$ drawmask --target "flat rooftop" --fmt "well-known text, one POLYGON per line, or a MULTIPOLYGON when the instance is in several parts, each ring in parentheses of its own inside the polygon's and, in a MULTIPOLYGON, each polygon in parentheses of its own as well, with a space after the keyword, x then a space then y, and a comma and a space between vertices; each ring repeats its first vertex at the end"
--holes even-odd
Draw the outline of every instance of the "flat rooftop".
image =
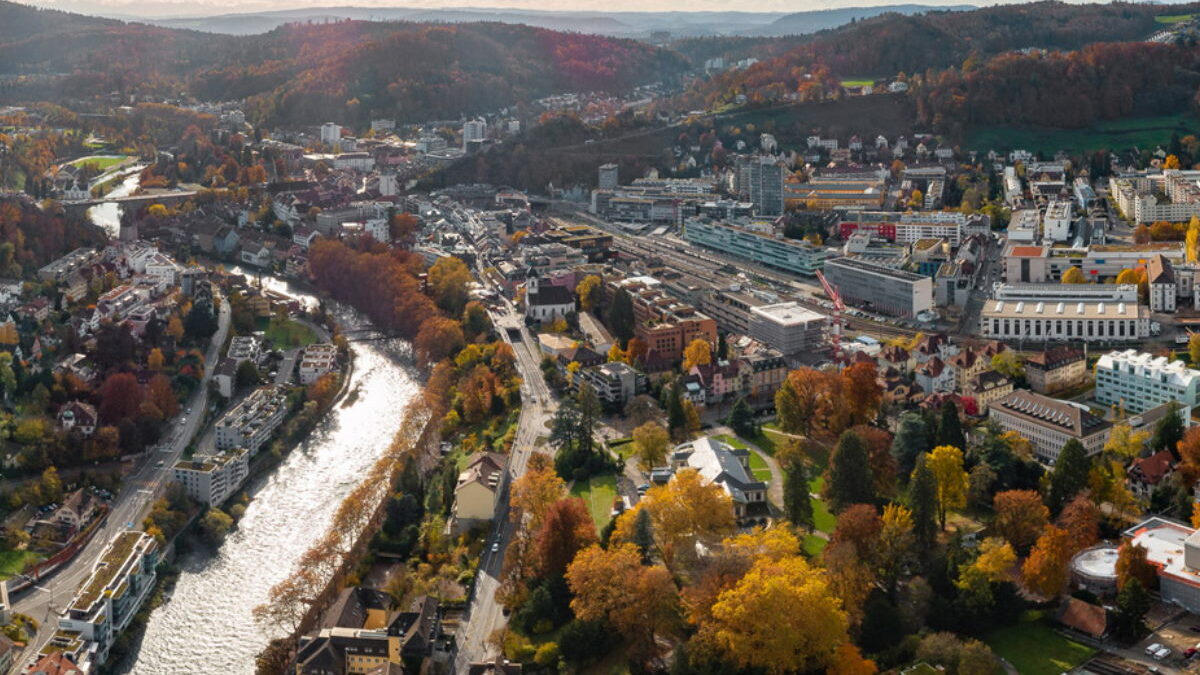
POLYGON ((786 326, 803 326, 815 321, 823 321, 827 318, 819 313, 805 308, 794 302, 785 302, 750 308, 752 313, 761 315, 776 323, 782 324, 786 326))

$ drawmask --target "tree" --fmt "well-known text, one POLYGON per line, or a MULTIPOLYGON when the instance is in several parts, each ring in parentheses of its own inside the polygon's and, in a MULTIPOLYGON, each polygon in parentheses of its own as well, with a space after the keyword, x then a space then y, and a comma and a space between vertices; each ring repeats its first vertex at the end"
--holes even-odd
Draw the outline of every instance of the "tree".
POLYGON ((461 259, 451 256, 442 256, 429 268, 427 279, 430 294, 438 306, 452 316, 461 315, 469 298, 468 293, 472 278, 470 271, 467 266, 461 259))
POLYGON ((790 371, 787 378, 776 393, 775 398, 777 417, 780 427, 784 432, 808 435, 825 424, 821 424, 829 405, 829 375, 808 367, 790 371))
POLYGON ((1146 588, 1153 588, 1157 577, 1157 571, 1154 565, 1148 561, 1148 550, 1139 544, 1125 542, 1118 548, 1118 557, 1115 566, 1118 588, 1124 588, 1131 580, 1137 580, 1146 588))
POLYGON ((530 457, 526 472, 512 483, 510 497, 510 512, 514 518, 529 516, 529 530, 536 531, 540 528, 542 520, 549 511, 551 506, 564 497, 567 493, 565 484, 544 454, 534 452, 530 457))
POLYGON ((1054 514, 1059 513, 1066 504, 1080 492, 1087 488, 1091 463, 1082 444, 1076 439, 1072 438, 1067 441, 1059 455, 1050 474, 1047 504, 1054 514))
POLYGON ((648 421, 633 430, 632 434, 634 446, 634 451, 640 467, 647 470, 653 467, 662 466, 665 462, 670 440, 667 430, 658 423, 653 421, 648 421))
POLYGON ((898 471, 901 476, 907 476, 911 475, 918 459, 932 448, 927 444, 928 434, 923 418, 918 414, 910 412, 904 414, 901 418, 895 435, 892 442, 891 451, 898 465, 898 471))
POLYGON ((873 503, 875 499, 869 465, 869 457, 865 445, 860 437, 850 430, 842 434, 830 458, 826 488, 831 510, 836 513, 853 504, 873 503))
POLYGON ((696 338, 683 350, 683 358, 682 371, 689 372, 693 367, 701 365, 709 365, 712 361, 712 349, 708 341, 702 338, 696 338))
POLYGON ((1072 554, 1069 533, 1053 525, 1049 525, 1038 539, 1029 556, 1022 567, 1022 574, 1025 586, 1035 593, 1047 598, 1056 597, 1065 589, 1069 574, 1068 564, 1072 554))
POLYGON ((672 437, 679 441, 686 440, 688 423, 687 414, 684 408, 682 395, 679 382, 673 382, 666 389, 666 408, 668 428, 672 437))
POLYGON ((444 317, 433 316, 427 319, 421 323, 413 342, 414 349, 425 364, 432 364, 455 353, 465 345, 465 336, 460 323, 456 320, 444 317))
POLYGON ((744 438, 754 438, 759 432, 758 425, 753 412, 744 397, 739 397, 732 408, 726 421, 727 425, 738 435, 744 438))
POLYGON ((711 619, 701 626, 697 639, 717 649, 724 658, 743 668, 761 669, 769 673, 803 672, 825 668, 833 664, 838 647, 848 641, 848 620, 824 576, 799 556, 789 556, 780 560, 759 559, 735 585, 719 595, 711 610, 711 619))
POLYGON ((564 575, 568 566, 578 552, 597 542, 596 528, 587 506, 581 498, 571 497, 561 499, 550 506, 536 535, 535 548, 539 568, 543 575, 552 577, 564 575))
POLYGON ((843 510, 838 516, 835 530, 830 543, 853 545, 859 558, 865 560, 871 560, 875 555, 883 524, 879 514, 873 505, 859 503, 851 505, 843 510))
POLYGON ((1164 160, 1162 166, 1166 170, 1174 170, 1179 169, 1180 165, 1178 157, 1173 154, 1168 154, 1164 160))
POLYGON ((124 419, 129 419, 135 416, 142 402, 142 390, 137 381, 136 376, 130 373, 115 373, 107 378, 101 386, 99 392, 100 403, 98 408, 98 412, 102 422, 115 424, 124 419))
POLYGON ((993 499, 994 519, 993 528, 1018 551, 1025 552, 1033 545, 1049 521, 1049 510, 1044 504, 1039 494, 1032 490, 1011 490, 997 493, 993 499))
POLYGON ((719 485, 705 481, 695 469, 683 469, 667 484, 650 488, 641 504, 648 512, 663 560, 670 565, 677 554, 693 555, 695 540, 711 538, 726 534, 734 529, 735 522, 732 500, 719 485))
POLYGON ((937 480, 926 462, 926 453, 918 457, 916 467, 913 472, 908 491, 908 505, 911 510, 915 535, 919 550, 928 551, 936 541, 938 525, 938 491, 937 480))
POLYGON ((966 440, 962 428, 957 405, 951 399, 947 399, 942 402, 940 420, 938 428, 938 436, 937 445, 950 447, 961 449, 966 447, 966 440))
POLYGON ((1186 262, 1194 264, 1200 261, 1200 217, 1193 216, 1189 222, 1185 237, 1185 246, 1186 262))
POLYGON ((851 643, 847 642, 839 646, 835 652, 832 663, 826 670, 826 675, 873 675, 879 671, 874 661, 864 658, 857 647, 851 643))
POLYGON ((154 371, 159 371, 163 369, 165 358, 160 348, 153 348, 147 356, 147 369, 154 371))
POLYGON ((811 531, 814 526, 814 516, 809 486, 809 479, 807 465, 802 457, 794 457, 787 460, 783 466, 784 475, 783 482, 783 508, 786 516, 793 525, 811 531))
POLYGON ((1083 284, 1087 281, 1083 272, 1079 267, 1071 266, 1061 274, 1061 283, 1068 284, 1083 284))
POLYGON ((1072 553, 1077 552, 1093 545, 1099 540, 1099 526, 1101 518, 1101 513, 1099 508, 1093 500, 1085 493, 1081 493, 1068 503, 1059 516, 1057 525, 1068 532, 1072 553))
POLYGON ((608 310, 608 326, 618 340, 625 344, 634 336, 635 322, 632 299, 627 290, 622 287, 616 290, 608 310))
MULTIPOLYGON (((1149 243, 1151 239, 1150 229, 1146 224, 1142 223, 1134 227, 1133 237, 1134 243, 1140 245, 1149 243)), ((1123 283, 1119 281, 1116 283, 1123 283)))
POLYGON ((993 370, 1011 379, 1016 379, 1024 374, 1024 367, 1021 358, 1012 350, 1007 349, 994 355, 991 360, 991 366, 993 370))
POLYGON ((185 333, 184 327, 178 316, 172 315, 167 323, 166 333, 177 341, 181 341, 185 333))
POLYGON ((261 375, 252 360, 247 359, 239 363, 235 372, 235 384, 238 389, 256 385, 261 382, 261 375))
POLYGON ((583 311, 589 312, 594 309, 599 299, 602 286, 600 277, 596 275, 587 275, 576 285, 575 292, 579 300, 580 306, 583 311))
POLYGON ((210 543, 217 544, 224 540, 225 536, 233 526, 233 518, 220 509, 214 508, 210 508, 203 517, 200 524, 204 536, 210 543))
POLYGON ((876 367, 873 362, 861 362, 850 365, 841 371, 841 377, 844 406, 846 410, 845 416, 848 424, 861 424, 874 420, 882 400, 882 387, 879 383, 876 367))
POLYGON ((1125 464, 1140 456, 1150 439, 1150 433, 1145 431, 1134 432, 1128 424, 1118 424, 1112 427, 1109 437, 1103 449, 1106 456, 1120 461, 1125 464))
POLYGON ((1146 631, 1144 617, 1153 605, 1153 601, 1146 587, 1136 578, 1131 578, 1118 593, 1116 611, 1114 615, 1114 634, 1118 639, 1128 642, 1132 642, 1138 639, 1146 631))
POLYGON ((63 495, 63 490, 62 483, 55 466, 50 466, 43 471, 39 484, 38 492, 43 503, 57 502, 61 500, 63 495))
POLYGON ((1190 361, 1193 366, 1200 365, 1200 332, 1196 333, 1192 333, 1188 339, 1188 352, 1190 361))
POLYGON ((963 467, 963 455, 960 448, 942 444, 929 453, 927 464, 934 476, 937 484, 937 494, 938 514, 940 526, 944 531, 948 511, 962 508, 966 503, 966 496, 968 484, 968 477, 963 467))
POLYGON ((1184 425, 1178 404, 1173 401, 1168 404, 1169 408, 1167 414, 1163 416, 1155 426, 1152 442, 1153 451, 1169 450, 1173 453, 1177 452, 1177 445, 1184 437, 1184 425))
POLYGON ((1000 582, 1007 579, 1010 571, 1017 559, 1016 553, 1008 542, 998 538, 989 537, 984 540, 979 548, 979 555, 971 565, 976 568, 991 582, 1000 582))

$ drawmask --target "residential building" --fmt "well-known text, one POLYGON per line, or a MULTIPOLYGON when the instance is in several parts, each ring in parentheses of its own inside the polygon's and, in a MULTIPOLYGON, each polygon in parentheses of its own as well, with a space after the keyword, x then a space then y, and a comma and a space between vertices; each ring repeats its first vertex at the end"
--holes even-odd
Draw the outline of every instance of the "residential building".
POLYGON ((342 128, 338 125, 331 122, 326 122, 320 128, 320 137, 321 143, 330 146, 337 146, 340 142, 342 132, 342 128))
POLYGON ((771 156, 750 156, 737 158, 736 167, 739 176, 743 176, 745 184, 740 191, 745 194, 754 205, 755 213, 764 216, 778 216, 784 212, 784 179, 786 168, 771 156))
POLYGON ((750 308, 750 320, 749 333, 751 337, 787 355, 792 355, 821 348, 825 342, 825 331, 829 320, 826 316, 807 309, 794 302, 785 302, 750 308))
POLYGON ((1159 593, 1163 602, 1174 604, 1192 613, 1200 613, 1200 536, 1195 529, 1174 521, 1155 516, 1123 532, 1122 538, 1125 543, 1146 548, 1146 558, 1157 570, 1159 593))
POLYGON ((238 363, 228 358, 221 359, 213 373, 213 381, 216 385, 220 395, 227 399, 233 398, 232 397, 236 382, 236 374, 238 363))
POLYGON ((1033 391, 1043 394, 1053 394, 1079 386, 1085 381, 1088 372, 1084 352, 1069 346, 1063 345, 1031 354, 1026 357, 1024 367, 1027 381, 1033 391))
POLYGON ((275 385, 267 385, 255 390, 219 419, 214 425, 217 449, 224 450, 240 447, 247 449, 253 457, 270 438, 276 429, 283 421, 287 411, 286 389, 275 385))
POLYGON ((1172 265, 1163 254, 1154 254, 1146 265, 1147 282, 1149 289, 1149 304, 1152 312, 1172 312, 1176 311, 1177 293, 1176 277, 1172 265))
POLYGON ((1055 399, 1025 390, 1016 390, 1007 396, 989 405, 989 418, 997 423, 1002 430, 1016 432, 1033 443, 1035 458, 1046 465, 1053 465, 1066 442, 1073 439, 1080 442, 1089 456, 1099 453, 1107 441, 1112 424, 1092 414, 1083 406, 1055 399))
POLYGON ((331 343, 313 343, 304 348, 299 363, 299 376, 301 385, 310 385, 323 375, 338 370, 338 351, 336 346, 331 343))
POLYGON ((1068 241, 1071 236, 1072 214, 1072 205, 1071 201, 1054 199, 1048 203, 1043 218, 1043 231, 1045 239, 1052 242, 1059 242, 1068 241))
POLYGON ((933 289, 933 280, 929 277, 850 257, 833 258, 825 262, 824 275, 846 302, 868 307, 878 312, 905 317, 912 317, 934 308, 933 289))
POLYGON ((985 302, 981 315, 981 335, 989 339, 1010 341, 1014 340, 1032 343, 1063 342, 1113 343, 1137 341, 1148 336, 1150 331, 1150 312, 1146 306, 1121 302, 1097 302, 1091 301, 1050 303, 1046 302, 990 300, 985 302))
POLYGON ((1172 451, 1164 449, 1147 457, 1138 457, 1132 461, 1127 471, 1127 484, 1132 492, 1138 497, 1148 500, 1156 487, 1170 477, 1174 471, 1175 461, 1172 451))
POLYGON ((720 223, 703 218, 694 218, 685 222, 684 237, 688 242, 732 256, 748 260, 778 270, 812 277, 817 270, 821 269, 825 260, 834 254, 831 250, 814 245, 806 241, 789 239, 770 233, 759 232, 730 224, 720 223))
POLYGON ((249 452, 243 448, 234 448, 228 450, 220 451, 208 456, 196 456, 190 460, 181 460, 176 463, 173 470, 174 481, 181 485, 189 496, 202 503, 218 507, 237 492, 248 476, 249 452))
POLYGON ((115 640, 129 624, 154 588, 159 552, 155 539, 144 532, 128 530, 116 534, 95 563, 90 574, 80 586, 71 602, 59 617, 59 630, 44 649, 43 654, 58 651, 75 656, 74 661, 85 673, 104 663, 115 640))
POLYGON ((606 189, 610 190, 618 188, 619 183, 619 168, 617 164, 613 163, 607 163, 599 166, 598 177, 598 189, 604 190, 606 189))
POLYGON ((753 317, 751 310, 767 303, 740 290, 731 290, 719 289, 700 294, 698 299, 699 309, 715 320, 719 328, 724 332, 745 335, 750 333, 753 317))
POLYGON ((629 293, 633 302, 636 336, 645 342, 650 352, 670 361, 681 359, 683 350, 696 339, 702 339, 715 346, 718 342, 716 321, 696 309, 691 305, 666 294, 660 281, 652 277, 638 276, 609 282, 613 289, 622 288, 629 293))
POLYGON ((769 350, 741 357, 742 361, 749 365, 748 380, 744 385, 743 392, 754 400, 773 403, 773 397, 786 379, 790 370, 784 357, 777 352, 769 350))
POLYGON ((329 618, 315 635, 301 636, 296 657, 295 675, 370 675, 409 672, 405 662, 419 662, 432 654, 435 642, 441 633, 438 602, 430 596, 420 596, 413 600, 404 611, 393 611, 387 594, 377 590, 354 587, 343 590, 328 614, 329 618))
POLYGON ((917 365, 914 369, 914 380, 924 391, 931 394, 936 393, 949 393, 956 390, 956 372, 954 367, 940 357, 935 356, 917 365))
POLYGON ((1124 351, 1113 351, 1101 356, 1095 366, 1096 379, 1095 400, 1101 404, 1123 408, 1128 413, 1142 413, 1171 401, 1183 406, 1185 418, 1190 410, 1200 403, 1200 371, 1189 368, 1181 361, 1171 361, 1166 358, 1131 349, 1124 351))
POLYGON ((502 487, 504 473, 507 469, 507 457, 498 453, 482 452, 473 456, 458 477, 455 489, 455 501, 453 509, 453 516, 456 528, 465 529, 475 524, 492 520, 494 516, 498 495, 502 487))
POLYGON ((1006 397, 1014 390, 1012 381, 998 372, 989 370, 980 373, 970 380, 962 390, 963 396, 973 398, 976 403, 978 415, 987 415, 989 408, 993 403, 1006 397))
POLYGON ((1200 185, 1196 184, 1200 176, 1200 172, 1191 170, 1166 170, 1158 174, 1113 178, 1110 183, 1110 192, 1123 215, 1139 224, 1163 221, 1172 222, 1188 222, 1193 216, 1200 215, 1200 185))
POLYGON ((88 490, 81 488, 73 492, 63 500, 63 504, 54 513, 54 520, 76 530, 81 528, 91 521, 95 515, 103 510, 102 505, 92 495, 88 490))
POLYGON ((90 437, 96 429, 98 422, 98 415, 93 405, 80 401, 72 401, 61 409, 58 416, 60 427, 67 431, 75 430, 85 437, 90 437))
POLYGON ((732 499, 736 516, 740 519, 746 516, 749 508, 756 505, 766 508, 767 484, 757 479, 750 470, 750 451, 746 449, 737 449, 713 437, 704 437, 675 447, 670 459, 672 472, 676 473, 685 469, 695 469, 706 483, 719 485, 732 499))
POLYGON ((38 659, 31 665, 24 675, 86 675, 84 671, 80 668, 63 651, 45 654, 40 654, 38 659))
POLYGON ((471 144, 481 142, 486 138, 487 126, 486 122, 482 119, 477 118, 465 122, 462 128, 463 150, 468 150, 471 144))
POLYGON ((599 399, 604 402, 615 405, 622 406, 638 394, 646 390, 646 377, 627 364, 619 362, 609 362, 589 368, 582 368, 578 371, 581 378, 589 383, 596 392, 599 399))
POLYGON ((257 337, 250 335, 243 336, 239 335, 231 338, 226 354, 226 358, 232 360, 237 366, 244 361, 249 361, 257 366, 261 358, 261 342, 257 337))
POLYGON ((1040 234, 1041 230, 1038 211, 1034 209, 1020 209, 1012 212, 1006 233, 1008 241, 1015 244, 1034 244, 1041 240, 1040 234))

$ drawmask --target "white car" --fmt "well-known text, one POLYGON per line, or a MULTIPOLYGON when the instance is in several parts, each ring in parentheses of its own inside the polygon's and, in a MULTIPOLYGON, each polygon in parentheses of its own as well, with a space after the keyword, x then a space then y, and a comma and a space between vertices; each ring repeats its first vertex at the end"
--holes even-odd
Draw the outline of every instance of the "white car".
POLYGON ((1154 653, 1154 659, 1160 661, 1165 659, 1171 656, 1173 650, 1163 647, 1154 653))
POLYGON ((1146 648, 1145 651, 1146 655, 1154 656, 1163 646, 1159 643, 1153 643, 1146 648))

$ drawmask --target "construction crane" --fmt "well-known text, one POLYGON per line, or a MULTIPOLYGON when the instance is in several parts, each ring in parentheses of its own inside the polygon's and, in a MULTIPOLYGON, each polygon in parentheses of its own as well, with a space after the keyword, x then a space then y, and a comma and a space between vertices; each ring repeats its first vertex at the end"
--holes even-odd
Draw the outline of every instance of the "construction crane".
POLYGON ((816 276, 833 305, 832 320, 832 333, 831 340, 834 363, 840 363, 842 355, 841 348, 841 340, 842 328, 844 321, 842 316, 845 306, 839 292, 826 278, 821 271, 817 269, 816 276))

